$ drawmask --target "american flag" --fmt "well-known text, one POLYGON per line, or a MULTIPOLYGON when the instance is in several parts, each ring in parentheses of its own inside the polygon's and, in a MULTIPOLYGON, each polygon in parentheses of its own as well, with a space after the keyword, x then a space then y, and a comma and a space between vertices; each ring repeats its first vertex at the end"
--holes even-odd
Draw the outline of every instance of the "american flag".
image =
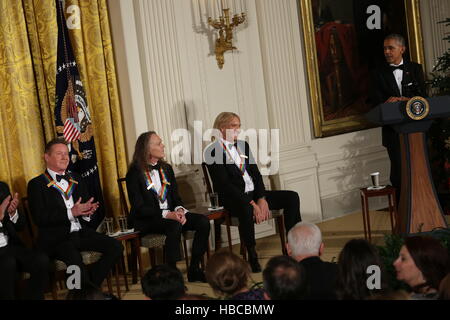
POLYGON ((81 135, 80 128, 79 130, 78 124, 75 123, 73 118, 67 118, 64 124, 64 128, 63 133, 65 140, 69 143, 70 143, 79 139, 81 135))
POLYGON ((68 99, 67 100, 67 116, 68 116, 64 124, 63 134, 66 141, 70 143, 79 139, 81 135, 81 132, 78 118, 76 101, 74 91, 74 79, 69 79, 68 83, 67 94, 68 99))

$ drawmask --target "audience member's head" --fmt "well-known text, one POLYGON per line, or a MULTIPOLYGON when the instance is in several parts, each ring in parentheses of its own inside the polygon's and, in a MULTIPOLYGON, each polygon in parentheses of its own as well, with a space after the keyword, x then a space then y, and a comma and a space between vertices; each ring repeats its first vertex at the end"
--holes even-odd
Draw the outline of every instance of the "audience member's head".
POLYGON ((300 222, 293 226, 288 233, 288 242, 287 246, 288 254, 296 260, 300 261, 308 257, 314 256, 318 256, 322 255, 323 251, 324 245, 322 241, 322 235, 320 230, 315 224, 304 222, 300 222))
POLYGON ((114 295, 104 294, 101 289, 97 287, 93 284, 91 282, 87 282, 85 286, 83 288, 79 289, 75 289, 71 290, 67 293, 66 300, 115 300, 117 299, 114 295))
POLYGON ((263 277, 264 287, 267 297, 272 300, 293 300, 304 299, 306 292, 306 284, 305 275, 303 269, 297 261, 288 256, 276 256, 269 260, 263 272, 263 277))
POLYGON ((379 288, 369 289, 367 282, 368 278, 374 274, 372 270, 367 267, 372 266, 379 267, 380 273, 380 289, 384 289, 385 280, 382 272, 383 268, 382 263, 376 248, 365 240, 361 239, 354 239, 349 241, 348 241, 340 253, 338 261, 337 297, 342 300, 362 300, 368 298, 373 295, 381 293, 377 289, 379 288))
POLYGON ((216 293, 221 296, 232 296, 244 290, 247 290, 247 284, 250 277, 250 269, 248 263, 238 256, 227 250, 223 250, 217 252, 210 257, 206 266, 205 273, 206 280, 216 293))
POLYGON ((199 294, 185 294, 185 295, 179 298, 178 300, 213 300, 212 298, 205 295, 199 294))
POLYGON ((149 270, 141 280, 142 288, 144 295, 151 300, 176 300, 185 295, 186 290, 182 273, 179 270, 168 265, 158 265, 149 270))
POLYGON ((376 294, 368 298, 368 300, 410 300, 411 298, 410 294, 404 290, 402 290, 390 291, 392 290, 384 292, 377 294, 376 294))
POLYGON ((415 293, 425 293, 438 290, 441 280, 448 274, 450 266, 449 255, 447 249, 443 247, 439 240, 430 237, 420 236, 406 237, 404 244, 401 249, 398 259, 393 263, 397 273, 397 279, 404 282, 410 286, 415 293))
POLYGON ((442 280, 439 287, 439 299, 442 300, 450 300, 450 273, 448 273, 442 280))

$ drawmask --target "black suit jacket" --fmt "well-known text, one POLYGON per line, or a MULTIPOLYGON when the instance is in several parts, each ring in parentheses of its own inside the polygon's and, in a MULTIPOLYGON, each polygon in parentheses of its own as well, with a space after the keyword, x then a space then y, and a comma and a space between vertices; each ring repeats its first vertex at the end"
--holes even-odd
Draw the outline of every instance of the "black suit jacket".
MULTIPOLYGON (((47 251, 55 247, 62 242, 69 240, 70 230, 71 224, 67 215, 67 209, 61 194, 53 187, 48 187, 46 178, 42 174, 30 180, 28 184, 28 194, 30 211, 34 222, 39 227, 39 234, 37 242, 37 246, 47 251)), ((72 195, 74 203, 81 197, 84 202, 90 199, 86 186, 79 175, 70 172, 71 178, 78 182, 74 190, 72 195)), ((89 228, 89 224, 80 217, 78 219, 83 228, 89 228)))
POLYGON ((214 142, 205 149, 204 157, 213 183, 214 189, 219 195, 220 202, 225 205, 238 205, 243 206, 247 205, 254 199, 258 199, 265 196, 265 188, 261 174, 253 157, 248 142, 239 140, 237 143, 239 151, 244 151, 246 158, 244 158, 246 165, 246 169, 253 181, 254 185, 254 194, 252 199, 245 192, 245 183, 240 169, 232 162, 227 154, 223 149, 219 142, 214 142))
POLYGON ((318 257, 310 257, 299 262, 304 268, 306 275, 307 286, 308 294, 306 295, 307 299, 318 300, 316 299, 327 300, 332 300, 336 299, 336 283, 338 271, 337 264, 323 261, 318 257))
MULTIPOLYGON (((383 104, 389 97, 401 97, 400 93, 392 71, 390 68, 388 63, 384 63, 376 69, 371 71, 371 79, 370 102, 375 105, 383 104)), ((418 96, 427 97, 426 93, 424 76, 422 66, 414 62, 404 61, 403 80, 402 79, 403 93, 403 97, 409 97, 418 96)), ((383 136, 383 146, 388 147, 392 146, 396 147, 398 144, 395 140, 395 146, 393 143, 393 138, 398 140, 397 133, 389 126, 384 126, 382 132, 383 136)))
MULTIPOLYGON (((19 218, 17 222, 13 223, 10 219, 9 215, 7 211, 5 211, 3 220, 1 221, 3 226, 4 230, 8 237, 8 245, 19 245, 24 246, 22 241, 17 233, 23 229, 25 224, 25 220, 23 215, 19 213, 19 218)), ((9 186, 5 183, 0 181, 0 203, 10 194, 9 186)))
MULTIPOLYGON (((158 197, 153 190, 147 190, 145 174, 141 169, 134 165, 131 165, 126 176, 126 182, 129 200, 131 205, 130 215, 128 221, 128 222, 138 230, 142 230, 155 219, 162 219, 162 209, 160 209, 158 197)), ((167 163, 161 165, 169 182, 167 199, 169 208, 168 209, 172 211, 179 206, 184 206, 178 192, 177 184, 173 168, 167 163)))

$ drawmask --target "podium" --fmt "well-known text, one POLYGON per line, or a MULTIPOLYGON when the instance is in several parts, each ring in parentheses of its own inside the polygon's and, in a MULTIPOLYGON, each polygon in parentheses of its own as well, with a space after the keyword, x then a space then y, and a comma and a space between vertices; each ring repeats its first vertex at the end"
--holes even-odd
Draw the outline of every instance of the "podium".
POLYGON ((434 118, 450 117, 450 96, 441 96, 427 99, 420 97, 413 97, 407 102, 384 103, 377 106, 365 114, 366 119, 373 123, 385 126, 389 125, 399 134, 400 142, 402 167, 401 172, 401 190, 395 231, 398 233, 405 234, 429 231, 439 227, 447 227, 443 212, 439 202, 432 178, 425 134, 429 130, 434 118))

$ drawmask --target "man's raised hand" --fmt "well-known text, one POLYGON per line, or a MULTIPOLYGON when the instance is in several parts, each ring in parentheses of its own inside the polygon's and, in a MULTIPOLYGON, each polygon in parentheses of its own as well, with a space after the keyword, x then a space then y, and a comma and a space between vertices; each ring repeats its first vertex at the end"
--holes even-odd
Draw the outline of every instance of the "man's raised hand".
POLYGON ((4 199, 0 205, 0 221, 2 221, 4 217, 4 214, 9 205, 11 198, 10 194, 9 196, 8 196, 4 199))
POLYGON ((7 210, 10 216, 14 215, 18 207, 19 201, 19 194, 17 193, 16 192, 13 198, 10 202, 8 207, 7 210))

